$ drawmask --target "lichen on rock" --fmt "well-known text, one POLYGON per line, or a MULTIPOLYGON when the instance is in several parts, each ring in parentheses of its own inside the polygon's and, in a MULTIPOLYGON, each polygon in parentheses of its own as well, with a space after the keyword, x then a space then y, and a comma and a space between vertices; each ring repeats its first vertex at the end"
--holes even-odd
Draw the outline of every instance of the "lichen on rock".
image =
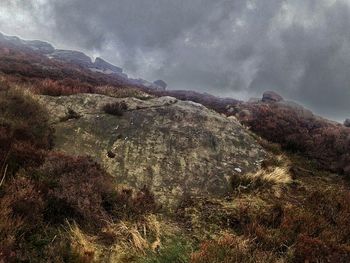
POLYGON ((56 131, 55 138, 55 146, 57 150, 76 155, 90 155, 102 163, 109 173, 115 176, 118 183, 137 188, 148 187, 154 192, 160 202, 165 206, 171 206, 175 204, 185 195, 208 195, 221 196, 227 194, 230 190, 230 179, 234 174, 251 172, 259 168, 259 163, 266 157, 266 153, 262 148, 243 126, 236 120, 217 113, 202 106, 189 102, 179 101, 171 97, 161 97, 145 101, 134 98, 126 98, 120 99, 94 94, 81 94, 64 97, 55 97, 41 96, 42 103, 47 106, 51 114, 51 120, 56 131), (115 116, 107 114, 100 109, 107 103, 119 102, 124 101, 127 105, 127 111, 121 116, 115 116), (56 121, 66 114, 69 107, 82 117, 63 122, 56 121), (108 156, 107 151, 115 153, 114 159, 108 156))

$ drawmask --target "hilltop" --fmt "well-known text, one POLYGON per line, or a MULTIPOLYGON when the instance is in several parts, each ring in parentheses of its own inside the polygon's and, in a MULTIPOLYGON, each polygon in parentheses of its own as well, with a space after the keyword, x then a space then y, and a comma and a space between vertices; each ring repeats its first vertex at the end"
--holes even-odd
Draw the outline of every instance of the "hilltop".
POLYGON ((261 98, 245 102, 230 98, 219 98, 208 94, 167 89, 165 82, 160 80, 153 82, 129 79, 122 69, 100 58, 93 60, 80 51, 56 50, 51 44, 40 41, 28 41, 0 34, 0 262, 189 262, 194 263, 229 262, 349 262, 350 258, 350 154, 350 128, 315 115, 309 110, 270 91, 264 93, 261 98))

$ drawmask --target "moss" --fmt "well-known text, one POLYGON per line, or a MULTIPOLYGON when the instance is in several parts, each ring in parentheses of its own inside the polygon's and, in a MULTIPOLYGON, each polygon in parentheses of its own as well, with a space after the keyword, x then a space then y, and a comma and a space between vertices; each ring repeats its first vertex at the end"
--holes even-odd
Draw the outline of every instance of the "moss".
POLYGON ((152 252, 148 253, 147 257, 144 257, 137 261, 139 263, 170 263, 168 262, 177 263, 185 263, 189 262, 190 255, 194 248, 192 243, 188 240, 183 237, 173 238, 175 237, 167 239, 163 247, 156 253, 152 252))

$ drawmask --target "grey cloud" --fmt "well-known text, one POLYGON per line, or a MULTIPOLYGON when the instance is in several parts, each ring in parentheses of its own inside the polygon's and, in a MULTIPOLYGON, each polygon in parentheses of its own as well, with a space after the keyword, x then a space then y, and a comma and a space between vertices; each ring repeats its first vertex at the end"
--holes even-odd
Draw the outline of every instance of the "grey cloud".
POLYGON ((339 120, 350 116, 350 76, 348 72, 350 64, 350 6, 346 0, 263 0, 190 0, 48 0, 24 1, 14 0, 0 2, 0 30, 12 30, 27 37, 44 38, 62 46, 83 50, 91 54, 100 55, 120 66, 133 75, 152 80, 161 78, 167 81, 171 88, 205 91, 222 96, 230 95, 237 96, 244 94, 251 96, 260 96, 265 89, 273 89, 287 97, 301 102, 317 112, 339 120), (19 12, 32 21, 29 29, 19 29, 20 19, 6 23, 1 9, 14 13, 19 12), (24 2, 28 4, 20 6, 24 2))

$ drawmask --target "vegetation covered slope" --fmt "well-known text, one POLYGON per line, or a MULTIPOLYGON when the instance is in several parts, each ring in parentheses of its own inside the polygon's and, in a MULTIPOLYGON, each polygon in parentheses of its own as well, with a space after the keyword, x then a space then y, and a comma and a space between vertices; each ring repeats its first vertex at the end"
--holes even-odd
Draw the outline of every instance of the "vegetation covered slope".
POLYGON ((43 262, 71 262, 74 258, 86 255, 77 255, 78 251, 72 251, 68 233, 62 227, 73 222, 79 224, 86 232, 91 233, 102 230, 106 225, 121 219, 136 217, 155 209, 154 197, 146 188, 136 193, 117 191, 114 180, 94 161, 88 157, 72 157, 51 151, 50 146, 52 131, 47 121, 48 117, 46 110, 39 104, 33 96, 25 93, 18 88, 6 88, 0 92, 1 104, 0 112, 1 146, 0 223, 0 260, 7 262, 18 261, 43 262))
POLYGON ((309 111, 300 106, 295 103, 289 102, 257 102, 249 103, 240 104, 235 106, 235 112, 237 117, 241 119, 243 123, 250 127, 252 131, 270 141, 281 144, 285 150, 299 153, 316 161, 325 169, 350 176, 350 128, 335 122, 330 121, 314 115, 309 111))
POLYGON ((89 157, 72 157, 51 150, 52 129, 48 123, 49 118, 46 111, 33 95, 21 92, 18 88, 2 90, 1 97, 8 107, 2 109, 2 135, 23 147, 19 153, 16 147, 0 148, 11 152, 11 166, 8 159, 2 159, 1 208, 0 241, 0 256, 3 261, 45 262, 305 262, 349 262, 349 243, 350 194, 348 183, 340 177, 323 171, 317 164, 295 155, 281 155, 279 147, 256 138, 275 157, 262 163, 262 169, 254 173, 233 176, 231 180, 232 192, 223 197, 187 195, 182 198, 180 203, 171 213, 161 210, 157 198, 146 188, 132 191, 129 187, 117 187, 118 181, 104 171, 102 167, 89 157), (16 127, 25 127, 27 136, 8 137, 19 133, 16 127), (31 118, 25 118, 25 112, 30 108, 31 118), (42 136, 29 136, 39 131, 42 136), (16 117, 16 125, 8 125, 16 117), (22 152, 29 153, 23 161, 22 152))
MULTIPOLYGON (((15 54, 3 49, 9 61, 14 54, 16 63, 1 61, 2 65, 8 67, 11 71, 2 70, 0 90, 0 262, 237 262, 350 262, 350 183, 339 174, 346 172, 346 166, 337 166, 339 160, 346 160, 347 143, 346 138, 336 134, 347 134, 345 128, 310 115, 301 115, 290 107, 284 108, 275 103, 259 103, 239 104, 209 98, 209 106, 218 111, 237 116, 244 124, 251 126, 251 131, 246 130, 236 121, 211 113, 228 126, 232 124, 253 139, 249 142, 257 149, 264 148, 270 157, 261 162, 261 169, 241 174, 237 169, 230 179, 231 190, 224 195, 183 195, 176 206, 170 211, 161 207, 161 200, 149 189, 140 184, 132 188, 120 182, 109 173, 108 163, 98 163, 102 158, 85 156, 93 155, 96 145, 77 137, 75 141, 68 141, 83 147, 75 152, 56 152, 64 149, 55 134, 64 137, 61 125, 77 128, 89 117, 89 106, 96 109, 92 116, 102 115, 113 122, 124 122, 126 131, 132 119, 133 111, 152 111, 150 122, 168 114, 153 105, 169 99, 153 99, 161 94, 146 89, 109 82, 89 81, 81 77, 71 80, 65 75, 58 74, 54 65, 50 68, 57 75, 53 77, 44 71, 37 75, 35 65, 41 68, 47 64, 35 64, 27 51, 12 50, 15 54), (265 141, 250 131, 283 145, 284 151, 278 145, 265 141), (98 93, 106 95, 94 95, 58 96, 76 94, 81 92, 98 93), (34 94, 49 94, 56 97, 40 97, 34 94), (59 101, 72 102, 60 106, 59 101), (93 102, 88 97, 100 98, 93 102), (324 142, 329 148, 322 149, 324 142), (327 166, 328 161, 336 166, 327 166)), ((121 157, 128 158, 128 152, 116 151, 108 143, 101 147, 104 158, 112 162, 121 157)), ((190 111, 195 109, 203 114, 209 111, 201 106, 188 103, 177 103, 190 111)), ((174 114, 178 111, 185 115, 184 108, 168 104, 174 114)), ((168 124, 181 126, 181 119, 173 118, 168 124)), ((214 143, 197 150, 199 155, 204 150, 212 149, 214 143)), ((162 125, 147 126, 151 130, 161 129, 162 125)), ((81 76, 76 67, 70 76, 81 76)), ((214 154, 208 159, 208 163, 216 163, 214 154)), ((142 150, 143 145, 141 136, 137 147, 142 150)), ((96 120, 94 128, 110 131, 97 126, 100 122, 96 120)), ((234 128, 219 126, 226 132, 234 128)), ((72 67, 67 64, 61 64, 62 69, 72 67)), ((147 152, 149 158, 158 152, 147 152)), ((190 133, 174 142, 190 137, 190 133)), ((216 135, 221 133, 217 130, 212 134, 216 135)), ((91 78, 94 73, 86 72, 91 78)), ((192 100, 185 96, 180 99, 192 100)), ((140 164, 148 162, 140 159, 140 164)), ((105 136, 101 131, 103 141, 105 136)))

